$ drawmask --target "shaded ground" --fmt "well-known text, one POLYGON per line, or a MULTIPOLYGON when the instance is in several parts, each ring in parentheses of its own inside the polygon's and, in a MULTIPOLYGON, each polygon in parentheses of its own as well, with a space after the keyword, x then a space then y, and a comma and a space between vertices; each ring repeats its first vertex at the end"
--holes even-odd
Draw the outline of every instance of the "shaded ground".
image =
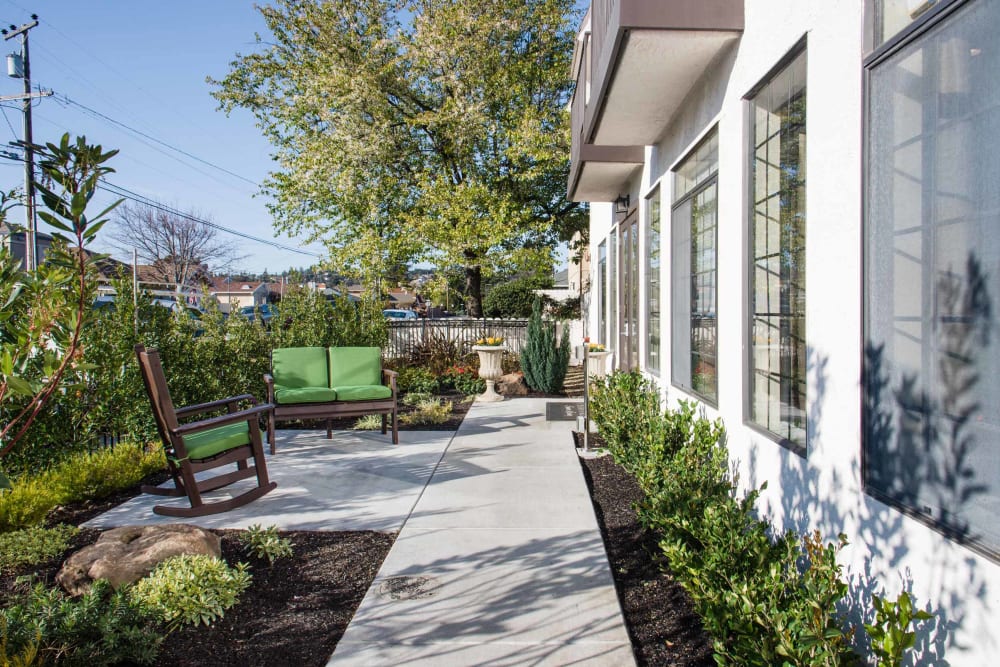
POLYGON ((658 546, 654 535, 639 524, 633 504, 642 498, 636 481, 607 456, 583 460, 583 468, 603 536, 618 594, 638 665, 715 666, 712 656, 711 641, 705 633, 686 593, 678 583, 662 572, 658 546))

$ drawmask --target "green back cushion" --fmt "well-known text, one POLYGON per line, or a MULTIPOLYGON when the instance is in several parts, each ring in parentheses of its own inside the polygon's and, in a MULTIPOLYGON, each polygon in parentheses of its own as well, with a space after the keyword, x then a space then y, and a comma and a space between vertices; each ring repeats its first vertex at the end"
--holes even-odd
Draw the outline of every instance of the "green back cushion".
POLYGON ((330 387, 325 347, 299 347, 295 348, 277 348, 272 351, 272 374, 275 384, 284 388, 323 387, 330 387))
POLYGON ((381 349, 376 347, 331 347, 329 351, 330 373, 330 387, 373 385, 381 385, 381 349))

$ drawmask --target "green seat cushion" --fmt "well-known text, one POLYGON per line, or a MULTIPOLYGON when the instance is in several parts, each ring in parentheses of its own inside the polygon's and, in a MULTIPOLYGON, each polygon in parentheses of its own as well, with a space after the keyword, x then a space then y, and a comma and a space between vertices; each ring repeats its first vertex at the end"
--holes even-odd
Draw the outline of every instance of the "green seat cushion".
POLYGON ((296 348, 277 348, 272 351, 272 374, 275 384, 287 388, 320 387, 331 387, 327 366, 327 350, 323 347, 298 347, 296 348))
POLYGON ((291 388, 275 385, 275 399, 277 403, 282 405, 306 403, 320 403, 334 401, 339 397, 336 391, 325 386, 315 387, 305 387, 291 388))
POLYGON ((329 383, 330 387, 373 385, 380 385, 382 381, 381 362, 381 350, 376 347, 330 347, 329 352, 330 378, 329 383))
POLYGON ((355 401, 384 399, 392 397, 392 389, 383 385, 343 385, 335 387, 338 400, 343 401, 355 401))
POLYGON ((237 423, 216 427, 208 430, 183 436, 183 440, 190 459, 201 459, 208 458, 243 445, 249 444, 250 437, 246 420, 237 423))

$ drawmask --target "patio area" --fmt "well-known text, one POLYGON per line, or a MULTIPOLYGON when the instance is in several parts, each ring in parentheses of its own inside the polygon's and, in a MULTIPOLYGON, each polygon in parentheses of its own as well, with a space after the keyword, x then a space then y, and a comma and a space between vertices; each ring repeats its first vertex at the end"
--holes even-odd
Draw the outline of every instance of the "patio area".
MULTIPOLYGON (((244 528, 253 524, 276 525, 283 530, 373 530, 399 533, 396 541, 329 662, 333 665, 407 664, 448 665, 632 665, 634 661, 600 533, 572 440, 573 421, 547 419, 547 404, 573 400, 517 399, 492 404, 475 402, 458 432, 404 431, 396 447, 378 432, 339 431, 331 442, 322 431, 278 431, 278 454, 269 457, 269 472, 279 488, 254 503, 229 513, 192 519, 192 523, 211 528, 244 528)), ((152 514, 153 497, 141 495, 86 524, 95 527, 172 521, 152 514)))

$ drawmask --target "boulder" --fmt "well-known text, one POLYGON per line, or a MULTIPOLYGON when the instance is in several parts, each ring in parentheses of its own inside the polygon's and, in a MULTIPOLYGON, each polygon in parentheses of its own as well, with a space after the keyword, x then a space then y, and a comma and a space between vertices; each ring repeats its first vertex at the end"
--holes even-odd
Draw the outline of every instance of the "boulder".
POLYGON ((68 557, 55 579, 71 595, 79 595, 88 591, 93 580, 106 579, 117 589, 121 585, 134 582, 147 575, 161 562, 173 556, 184 554, 198 554, 221 557, 221 543, 219 537, 207 530, 187 524, 170 524, 151 526, 129 526, 112 529, 103 533, 94 544, 88 546, 68 557))
POLYGON ((516 372, 501 376, 496 384, 496 389, 498 393, 509 396, 524 396, 530 393, 522 372, 516 372))

